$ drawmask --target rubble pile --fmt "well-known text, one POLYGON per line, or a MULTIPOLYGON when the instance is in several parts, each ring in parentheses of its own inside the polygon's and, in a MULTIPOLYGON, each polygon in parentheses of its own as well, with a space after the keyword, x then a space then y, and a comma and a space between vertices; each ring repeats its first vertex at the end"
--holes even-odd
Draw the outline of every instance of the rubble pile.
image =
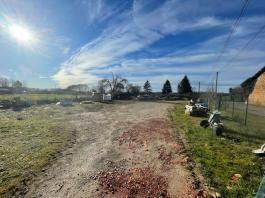
POLYGON ((168 123, 163 119, 152 119, 147 122, 140 123, 136 125, 135 125, 130 129, 124 132, 120 138, 119 136, 118 142, 119 140, 119 145, 127 144, 129 148, 135 148, 139 146, 139 145, 143 146, 151 142, 155 139, 163 139, 167 142, 172 141, 172 136, 169 130, 168 123))
POLYGON ((99 182, 103 189, 103 194, 115 194, 120 197, 137 198, 159 197, 162 198, 169 197, 167 190, 168 185, 165 178, 154 173, 155 172, 148 168, 137 168, 129 169, 126 171, 117 168, 110 171, 106 171, 100 172, 98 176, 99 182))

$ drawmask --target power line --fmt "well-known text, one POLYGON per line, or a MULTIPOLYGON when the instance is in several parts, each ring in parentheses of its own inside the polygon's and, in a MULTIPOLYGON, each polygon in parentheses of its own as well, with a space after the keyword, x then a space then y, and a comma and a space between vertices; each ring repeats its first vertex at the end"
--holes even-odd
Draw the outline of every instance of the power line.
MULTIPOLYGON (((258 36, 260 34, 265 30, 265 25, 263 25, 248 41, 238 52, 235 56, 231 58, 225 66, 222 67, 224 68, 232 64, 230 63, 237 59, 240 54, 249 47, 249 46, 258 36)), ((224 71, 223 69, 222 71, 224 71)))
MULTIPOLYGON (((225 51, 227 47, 228 46, 233 34, 237 31, 236 30, 238 27, 240 23, 242 17, 245 13, 247 9, 248 5, 249 7, 250 0, 245 0, 244 4, 242 6, 239 14, 232 26, 230 30, 230 32, 227 38, 224 43, 223 47, 222 47, 216 60, 216 65, 220 60, 220 59, 225 51)), ((209 76, 213 76, 212 75, 214 69, 214 65, 213 67, 212 65, 211 70, 209 73, 209 76)), ((212 81, 213 84, 214 82, 214 76, 211 81, 212 81)))
POLYGON ((222 55, 225 51, 225 50, 227 47, 230 41, 232 36, 236 31, 236 30, 238 27, 241 20, 241 18, 246 11, 247 8, 249 4, 250 0, 245 0, 245 2, 242 7, 239 15, 231 28, 230 32, 225 42, 219 55, 217 59, 217 61, 218 63, 222 55))

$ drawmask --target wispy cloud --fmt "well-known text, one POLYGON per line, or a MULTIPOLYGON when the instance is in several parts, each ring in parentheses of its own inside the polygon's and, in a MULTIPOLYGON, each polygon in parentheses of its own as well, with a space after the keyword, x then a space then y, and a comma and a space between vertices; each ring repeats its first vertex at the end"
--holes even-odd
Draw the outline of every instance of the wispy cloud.
POLYGON ((47 76, 39 75, 39 79, 49 79, 51 77, 47 76))
MULTIPOLYGON (((61 64, 59 70, 52 78, 58 82, 61 87, 65 87, 71 84, 80 83, 89 83, 93 84, 102 77, 114 72, 125 76, 131 81, 137 83, 141 83, 148 78, 155 84, 155 89, 160 89, 161 77, 171 80, 176 83, 178 78, 186 74, 193 78, 194 84, 205 79, 206 75, 216 64, 216 59, 224 41, 229 32, 229 27, 233 21, 232 19, 217 17, 217 14, 223 14, 218 7, 218 2, 207 1, 202 3, 198 1, 163 1, 156 8, 150 7, 153 1, 146 1, 134 0, 130 9, 126 9, 119 14, 113 15, 109 9, 104 10, 104 6, 107 6, 106 2, 100 1, 96 1, 95 6, 92 2, 90 6, 96 8, 90 13, 89 20, 92 21, 99 20, 106 10, 110 14, 105 15, 113 18, 97 38, 89 42, 82 47, 67 60, 61 64), (208 30, 223 27, 223 33, 207 40, 179 49, 174 49, 170 53, 152 57, 131 57, 132 54, 148 48, 153 44, 169 36, 176 36, 184 32, 195 32, 201 30, 208 30)), ((233 83, 237 83, 259 67, 265 60, 263 51, 264 47, 257 43, 255 47, 242 53, 239 59, 231 61, 233 68, 229 67, 230 73, 226 70, 227 74, 223 79, 228 82, 227 76, 234 79, 233 83), (242 76, 237 75, 237 71, 241 71, 242 76)), ((261 25, 265 18, 263 15, 258 17, 246 17, 243 19, 239 29, 235 34, 228 50, 225 52, 217 66, 222 67, 235 55, 248 36, 254 33, 257 28, 261 25)), ((232 9, 236 9, 233 2, 227 10, 232 9)))
POLYGON ((86 14, 87 24, 88 26, 101 22, 103 22, 111 17, 112 17, 117 14, 125 7, 128 2, 129 1, 121 1, 123 2, 118 1, 114 2, 113 0, 111 5, 109 0, 79 0, 81 1, 77 1, 76 4, 84 9, 86 14))

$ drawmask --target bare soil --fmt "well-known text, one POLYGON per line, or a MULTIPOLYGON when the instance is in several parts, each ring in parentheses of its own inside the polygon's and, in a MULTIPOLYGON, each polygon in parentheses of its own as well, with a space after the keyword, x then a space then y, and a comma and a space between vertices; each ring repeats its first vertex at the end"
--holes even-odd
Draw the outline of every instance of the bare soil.
POLYGON ((113 104, 106 104, 100 109, 93 111, 89 111, 74 116, 78 116, 78 118, 69 123, 76 128, 77 143, 72 147, 65 150, 59 159, 32 182, 25 197, 44 197, 61 198, 74 197, 78 198, 85 197, 137 197, 141 198, 154 197, 197 197, 198 193, 193 188, 191 175, 185 168, 185 157, 182 146, 177 143, 175 133, 167 119, 168 110, 174 106, 169 103, 145 102, 122 102, 113 104))

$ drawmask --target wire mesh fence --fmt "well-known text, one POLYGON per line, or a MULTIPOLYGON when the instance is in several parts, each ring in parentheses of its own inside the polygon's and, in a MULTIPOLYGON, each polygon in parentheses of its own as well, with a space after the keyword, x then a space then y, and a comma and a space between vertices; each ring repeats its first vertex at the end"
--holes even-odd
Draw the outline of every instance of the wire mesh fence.
POLYGON ((224 124, 231 122, 228 124, 235 123, 240 126, 240 131, 233 131, 232 129, 228 132, 239 134, 237 135, 248 137, 246 138, 265 139, 265 106, 256 106, 248 102, 248 98, 241 95, 219 94, 218 95, 210 94, 208 100, 209 105, 212 110, 216 109, 222 112, 222 116, 224 119, 224 124))

